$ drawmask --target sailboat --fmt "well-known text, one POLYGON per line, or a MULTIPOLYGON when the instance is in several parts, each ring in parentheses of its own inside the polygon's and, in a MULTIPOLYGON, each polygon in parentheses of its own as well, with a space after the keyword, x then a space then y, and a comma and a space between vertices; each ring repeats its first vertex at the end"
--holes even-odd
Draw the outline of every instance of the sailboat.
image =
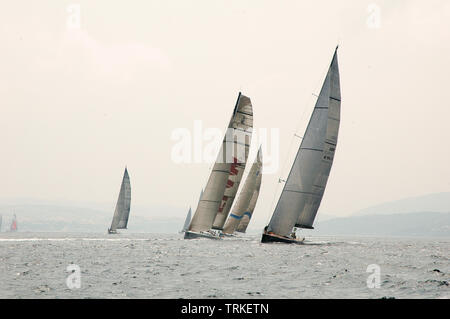
MULTIPOLYGON (((189 227, 189 225, 191 221, 192 210, 190 206, 189 209, 189 210, 187 215, 182 229, 179 233, 183 233, 187 231, 189 227)), ((199 200, 199 202, 203 194, 203 189, 202 188, 200 195, 199 200)))
POLYGON ((328 71, 303 138, 275 209, 269 223, 265 228, 261 239, 262 243, 274 242, 293 243, 302 243, 304 238, 296 239, 296 232, 297 228, 313 229, 313 223, 321 202, 332 165, 337 142, 340 120, 340 112, 341 100, 338 61, 336 48, 328 71))
POLYGON ((130 180, 127 168, 125 168, 119 195, 114 214, 111 226, 108 230, 108 234, 117 234, 117 229, 126 229, 129 217, 130 210, 131 196, 131 191, 130 180))
POLYGON ((236 158, 231 165, 229 177, 227 181, 224 195, 221 202, 216 216, 213 223, 212 229, 222 231, 236 196, 244 172, 249 151, 251 135, 247 135, 248 139, 243 146, 244 148, 244 157, 243 162, 239 162, 236 158))
POLYGON ((261 147, 259 149, 256 158, 245 181, 245 182, 231 213, 228 218, 223 230, 223 234, 233 234, 240 226, 244 219, 246 219, 245 226, 241 226, 241 232, 244 232, 248 224, 256 204, 261 183, 262 155, 261 147))
MULTIPOLYGON (((245 212, 240 222, 238 227, 236 228, 236 232, 241 233, 245 233, 249 223, 252 217, 257 201, 259 194, 259 186, 254 192, 252 198, 251 198, 248 210, 245 212)), ((259 181, 261 181, 261 178, 259 178, 259 181)))
POLYGON ((182 233, 183 233, 187 231, 188 230, 191 219, 192 211, 191 207, 189 207, 189 210, 185 220, 184 225, 181 231, 179 232, 182 233))
POLYGON ((17 219, 16 214, 14 214, 13 218, 10 228, 11 233, 12 232, 14 232, 18 231, 17 219))
POLYGON ((248 150, 253 124, 253 113, 250 99, 239 92, 238 98, 232 115, 216 161, 214 164, 203 194, 199 202, 196 210, 188 229, 185 233, 184 239, 190 239, 202 237, 216 239, 220 238, 219 233, 211 229, 216 217, 221 207, 228 201, 225 194, 227 187, 231 188, 235 183, 241 181, 229 176, 236 174, 237 164, 245 163, 248 155, 248 150))

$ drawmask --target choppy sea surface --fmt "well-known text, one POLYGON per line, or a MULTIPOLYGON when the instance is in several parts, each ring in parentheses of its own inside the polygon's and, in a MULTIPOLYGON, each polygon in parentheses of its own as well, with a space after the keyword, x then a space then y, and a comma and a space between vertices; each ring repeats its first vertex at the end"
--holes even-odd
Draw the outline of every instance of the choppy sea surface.
POLYGON ((186 240, 179 234, 132 234, 124 233, 115 235, 72 233, 0 233, 0 298, 380 298, 384 297, 407 298, 450 298, 450 238, 374 238, 308 237, 304 245, 260 244, 260 235, 246 235, 220 240, 200 239, 186 240), (80 289, 71 281, 72 290, 67 285, 67 277, 79 275, 80 289), (379 266, 379 287, 369 288, 367 281, 376 286, 376 267, 379 266), (67 271, 67 267, 73 264, 78 265, 81 273, 67 271))

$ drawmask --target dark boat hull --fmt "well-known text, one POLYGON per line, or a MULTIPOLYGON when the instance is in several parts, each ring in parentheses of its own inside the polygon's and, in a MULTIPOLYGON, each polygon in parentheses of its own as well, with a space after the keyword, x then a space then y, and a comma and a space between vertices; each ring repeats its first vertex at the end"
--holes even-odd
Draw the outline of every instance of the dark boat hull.
POLYGON ((304 239, 292 239, 284 237, 273 235, 267 234, 263 234, 262 236, 261 243, 272 243, 277 242, 291 244, 303 244, 304 239))

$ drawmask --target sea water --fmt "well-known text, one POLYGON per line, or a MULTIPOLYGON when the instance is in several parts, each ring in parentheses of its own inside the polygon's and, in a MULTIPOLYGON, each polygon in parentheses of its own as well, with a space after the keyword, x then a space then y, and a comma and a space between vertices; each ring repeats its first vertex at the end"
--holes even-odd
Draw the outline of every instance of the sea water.
POLYGON ((122 233, 117 235, 72 233, 0 233, 0 298, 384 298, 450 298, 450 238, 375 238, 307 237, 304 245, 270 244, 260 244, 260 235, 244 235, 217 240, 204 239, 184 240, 181 234, 136 234, 122 233))

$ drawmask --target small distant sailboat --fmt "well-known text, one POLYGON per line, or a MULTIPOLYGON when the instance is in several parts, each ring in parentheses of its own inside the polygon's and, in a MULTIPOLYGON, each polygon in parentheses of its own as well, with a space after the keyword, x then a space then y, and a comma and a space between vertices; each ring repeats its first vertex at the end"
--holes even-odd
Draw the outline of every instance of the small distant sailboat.
MULTIPOLYGON (((179 233, 183 233, 187 231, 189 229, 189 225, 191 221, 192 210, 190 206, 189 209, 189 210, 185 220, 184 225, 182 229, 179 233)), ((203 194, 203 189, 202 188, 200 195, 199 200, 199 202, 203 194)))
MULTIPOLYGON (((213 167, 204 191, 188 229, 185 233, 184 239, 190 239, 202 237, 214 239, 220 239, 220 234, 212 229, 216 217, 222 206, 228 202, 228 195, 235 197, 232 193, 225 195, 227 188, 232 188, 237 181, 238 184, 241 180, 229 175, 239 173, 236 164, 245 163, 248 155, 248 150, 253 124, 253 114, 251 102, 249 98, 239 93, 237 101, 224 138, 216 161, 213 167)), ((230 197, 230 203, 232 202, 230 197)))
POLYGON ((304 238, 296 239, 296 232, 297 228, 313 229, 313 223, 321 202, 332 165, 338 137, 341 101, 339 71, 336 47, 332 61, 298 151, 269 224, 265 228, 261 239, 262 243, 276 242, 289 243, 302 243, 304 238))
POLYGON ((181 231, 180 232, 180 233, 184 233, 185 232, 189 229, 189 225, 191 220, 192 210, 190 206, 189 209, 189 210, 185 220, 184 225, 181 231))
POLYGON ((232 212, 229 216, 222 232, 230 235, 237 231, 244 233, 250 220, 258 198, 262 174, 261 175, 262 165, 262 152, 260 147, 255 160, 246 179, 232 212))
POLYGON ((111 226, 108 230, 108 234, 117 234, 117 229, 126 229, 129 217, 130 210, 131 196, 131 191, 130 180, 127 168, 125 168, 124 174, 117 203, 116 206, 111 226))
POLYGON ((14 214, 12 222, 10 227, 10 231, 13 232, 17 232, 18 230, 18 226, 16 214, 14 214))

